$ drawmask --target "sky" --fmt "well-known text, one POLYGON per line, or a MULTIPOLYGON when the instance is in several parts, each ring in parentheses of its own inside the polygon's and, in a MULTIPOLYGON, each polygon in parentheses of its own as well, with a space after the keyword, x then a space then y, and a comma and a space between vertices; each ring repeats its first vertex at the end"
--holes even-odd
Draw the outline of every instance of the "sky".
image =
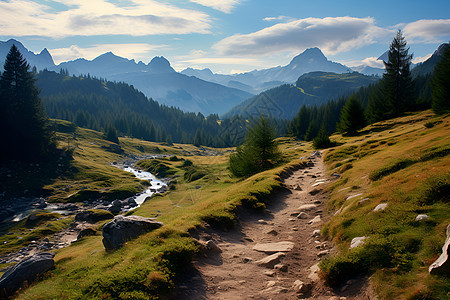
POLYGON ((216 73, 226 74, 243 72, 288 64, 291 59, 308 48, 319 47, 328 59, 350 66, 366 65, 382 67, 377 58, 387 50, 398 29, 403 31, 416 63, 426 60, 440 44, 450 41, 450 0, 391 0, 387 1, 345 0, 196 0, 0 0, 0 41, 6 41, 12 38, 19 40, 31 51, 38 53, 44 48, 48 49, 57 64, 65 61, 83 58, 91 60, 104 53, 110 51, 119 56, 147 63, 155 56, 165 56, 177 71, 190 67, 202 69, 209 68, 216 73))

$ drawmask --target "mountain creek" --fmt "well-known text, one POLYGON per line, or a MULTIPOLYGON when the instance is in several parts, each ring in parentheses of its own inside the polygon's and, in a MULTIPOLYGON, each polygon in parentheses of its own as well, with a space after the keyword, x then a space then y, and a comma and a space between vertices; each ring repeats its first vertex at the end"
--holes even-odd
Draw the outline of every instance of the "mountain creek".
MULTIPOLYGON (((11 201, 11 203, 22 203, 19 205, 12 204, 5 208, 14 213, 7 219, 2 221, 0 228, 8 228, 12 225, 28 217, 35 212, 58 213, 62 215, 61 219, 67 218, 91 209, 100 209, 110 211, 114 213, 123 213, 137 208, 149 197, 156 193, 161 193, 167 191, 167 180, 158 178, 149 172, 143 171, 133 167, 134 163, 139 159, 135 158, 123 162, 113 163, 113 165, 135 175, 138 179, 149 181, 149 187, 142 192, 132 197, 123 200, 105 201, 100 200, 86 201, 80 204, 70 203, 47 203, 44 198, 29 198, 23 197, 19 199, 21 201, 11 201)), ((64 248, 76 241, 81 231, 89 227, 90 223, 83 221, 78 221, 76 220, 66 229, 56 233, 52 236, 46 237, 41 240, 32 241, 17 252, 12 252, 0 257, 0 264, 18 262, 29 256, 36 254, 38 252, 64 248)), ((150 156, 150 158, 156 158, 160 156, 150 156)))
POLYGON ((177 290, 179 299, 295 299, 299 298, 312 299, 375 299, 374 293, 369 286, 367 278, 360 278, 349 280, 341 287, 335 290, 325 285, 318 275, 318 264, 322 258, 337 252, 332 243, 324 239, 320 233, 321 225, 325 223, 329 217, 324 213, 328 195, 323 192, 323 186, 338 178, 335 176, 327 177, 320 152, 314 152, 307 167, 295 171, 284 180, 285 190, 274 195, 263 214, 243 209, 239 211, 239 225, 236 230, 226 231, 217 231, 208 226, 204 231, 193 234, 200 244, 206 245, 207 250, 194 261, 194 267, 179 280, 177 290))

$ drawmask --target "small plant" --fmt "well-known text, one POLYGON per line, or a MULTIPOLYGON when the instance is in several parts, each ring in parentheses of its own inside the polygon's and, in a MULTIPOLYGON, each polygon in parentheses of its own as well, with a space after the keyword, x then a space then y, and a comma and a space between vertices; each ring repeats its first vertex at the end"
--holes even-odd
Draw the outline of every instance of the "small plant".
POLYGON ((431 128, 435 125, 434 122, 430 121, 428 122, 427 122, 423 125, 427 128, 431 128))
POLYGON ((425 182, 425 189, 423 193, 423 197, 419 200, 424 204, 432 204, 437 202, 441 202, 446 203, 450 202, 450 173, 447 174, 430 178, 425 182))

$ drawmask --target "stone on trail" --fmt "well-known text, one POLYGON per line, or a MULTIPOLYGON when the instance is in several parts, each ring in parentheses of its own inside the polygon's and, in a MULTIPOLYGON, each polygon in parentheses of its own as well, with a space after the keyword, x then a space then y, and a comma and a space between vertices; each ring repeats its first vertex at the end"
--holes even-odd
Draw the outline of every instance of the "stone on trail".
POLYGON ((319 281, 319 277, 318 272, 320 271, 319 264, 320 263, 316 263, 316 264, 312 266, 309 268, 310 274, 309 273, 308 277, 311 281, 315 282, 319 281))
POLYGON ((138 216, 116 216, 113 220, 103 226, 103 243, 106 250, 118 249, 126 242, 141 235, 159 228, 163 225, 162 223, 150 218, 146 218, 138 216))
POLYGON ((303 204, 305 205, 301 205, 297 210, 300 212, 305 211, 309 211, 317 208, 317 205, 313 204, 303 204))
POLYGON ((275 286, 277 282, 275 281, 268 281, 267 284, 267 288, 269 288, 275 286))
POLYGON ((266 234, 275 235, 275 236, 279 234, 278 233, 275 229, 270 229, 272 230, 268 230, 266 233, 266 234))
POLYGON ((300 212, 297 216, 298 219, 305 219, 309 216, 304 212, 300 212))
POLYGON ((302 191, 302 187, 301 189, 300 185, 296 185, 293 189, 298 191, 302 191))
POLYGON ((302 294, 306 293, 310 291, 312 287, 312 285, 308 283, 308 284, 300 280, 297 280, 293 283, 292 288, 296 293, 302 294))
POLYGON ((315 225, 321 222, 321 218, 320 215, 317 215, 317 216, 313 218, 313 219, 308 222, 308 224, 313 225, 315 225))
POLYGON ((294 248, 294 244, 293 242, 285 241, 280 241, 282 242, 272 243, 259 243, 254 246, 253 249, 254 250, 265 253, 270 254, 278 252, 290 252, 294 248))
POLYGON ((308 193, 311 195, 315 195, 321 192, 323 190, 321 189, 316 189, 316 188, 312 190, 308 193))
POLYGON ((450 263, 449 259, 450 253, 450 225, 448 225, 447 228, 446 233, 447 237, 444 245, 442 248, 442 253, 438 259, 430 265, 429 270, 430 274, 444 274, 448 276, 450 273, 450 263))
POLYGON ((29 284, 33 282, 37 277, 39 275, 47 271, 54 266, 54 262, 53 258, 55 254, 51 253, 47 253, 39 253, 32 256, 28 257, 21 261, 16 265, 3 274, 3 275, 0 279, 0 298, 3 299, 13 295, 16 291, 22 287, 25 282, 29 284))
POLYGON ((284 264, 276 264, 274 267, 274 269, 279 270, 282 272, 287 272, 288 270, 288 266, 284 264))
POLYGON ((205 244, 205 250, 213 252, 221 253, 222 251, 218 245, 212 240, 208 240, 205 244))
POLYGON ((352 239, 351 244, 349 248, 350 249, 358 247, 364 244, 364 240, 368 239, 370 237, 364 236, 362 237, 356 237, 352 239))
POLYGON ((279 252, 274 254, 273 254, 266 257, 255 262, 259 266, 270 268, 273 268, 273 266, 279 263, 281 258, 285 256, 285 253, 281 252, 279 252))
POLYGON ((383 203, 378 205, 374 208, 373 212, 375 212, 382 211, 386 209, 388 205, 388 203, 383 203))
POLYGON ((272 270, 268 270, 264 272, 264 275, 271 277, 273 277, 276 273, 276 272, 272 270))
POLYGON ((321 230, 319 229, 315 230, 314 229, 312 236, 313 237, 320 237, 321 233, 321 230))

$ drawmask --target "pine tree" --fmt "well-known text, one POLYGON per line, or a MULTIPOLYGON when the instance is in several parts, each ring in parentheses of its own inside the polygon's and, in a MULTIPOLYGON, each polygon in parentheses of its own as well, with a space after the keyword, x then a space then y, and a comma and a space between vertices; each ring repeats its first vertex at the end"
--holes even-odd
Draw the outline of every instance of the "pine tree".
POLYGON ((313 140, 313 147, 317 149, 321 149, 330 147, 332 144, 329 138, 329 136, 326 130, 324 125, 322 125, 320 130, 319 130, 318 134, 313 140))
POLYGON ((410 48, 406 48, 406 41, 400 29, 390 46, 390 49, 388 55, 388 62, 384 62, 386 70, 381 81, 383 98, 387 105, 387 109, 385 112, 385 117, 390 118, 400 116, 413 102, 413 85, 410 70, 412 55, 408 54, 410 48))
POLYGON ((340 118, 339 122, 337 126, 339 131, 344 134, 349 135, 355 135, 359 129, 361 129, 365 124, 364 113, 361 105, 355 95, 351 95, 348 99, 346 103, 341 112, 340 118))
POLYGON ((111 142, 119 144, 119 141, 116 129, 115 128, 112 124, 109 124, 106 129, 105 131, 106 139, 111 142))
POLYGON ((202 136, 200 128, 197 128, 197 131, 196 131, 193 143, 193 145, 198 147, 202 145, 203 141, 202 140, 202 136))
POLYGON ((441 59, 435 67, 434 71, 434 75, 432 83, 432 105, 433 111, 437 114, 442 114, 450 112, 450 47, 447 47, 443 54, 441 59))
POLYGON ((0 159, 6 159, 11 158, 27 160, 32 160, 37 159, 46 154, 54 148, 54 144, 52 141, 52 132, 44 112, 39 95, 39 91, 35 85, 34 74, 29 71, 30 67, 14 44, 10 50, 6 58, 3 72, 0 79, 0 129, 1 127, 0 139, 2 143, 0 159))
POLYGON ((248 176, 267 169, 275 165, 280 158, 280 154, 276 140, 275 142, 276 133, 275 129, 263 115, 252 128, 250 128, 246 137, 244 144, 238 147, 235 153, 230 156, 230 170, 237 177, 248 176))

